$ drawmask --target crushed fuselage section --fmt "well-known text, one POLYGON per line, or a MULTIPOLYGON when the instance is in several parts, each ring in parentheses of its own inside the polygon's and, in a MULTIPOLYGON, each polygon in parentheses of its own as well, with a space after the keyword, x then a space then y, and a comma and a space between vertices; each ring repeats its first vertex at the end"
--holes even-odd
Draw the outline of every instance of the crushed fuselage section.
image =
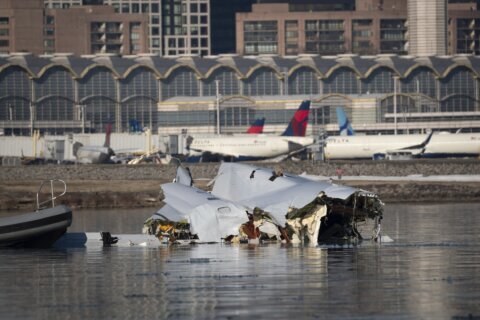
POLYGON ((372 221, 372 238, 379 237, 380 223, 383 213, 383 204, 375 194, 351 187, 335 185, 326 181, 313 181, 295 175, 278 174, 274 171, 241 164, 222 163, 211 194, 191 186, 174 183, 162 185, 162 189, 165 196, 165 206, 146 222, 145 231, 172 242, 180 240, 199 242, 218 242, 222 241, 233 242, 280 241, 287 243, 309 243, 315 245, 319 243, 355 243, 363 238, 357 225, 372 221))

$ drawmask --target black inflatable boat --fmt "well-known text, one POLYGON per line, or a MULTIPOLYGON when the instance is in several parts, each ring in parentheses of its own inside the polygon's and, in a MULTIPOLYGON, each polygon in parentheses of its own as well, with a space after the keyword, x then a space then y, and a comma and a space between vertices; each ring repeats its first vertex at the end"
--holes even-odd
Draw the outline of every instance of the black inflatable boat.
POLYGON ((0 218, 0 246, 31 247, 49 247, 61 236, 66 232, 67 228, 71 225, 72 219, 72 210, 63 204, 58 206, 16 216, 0 218))
POLYGON ((50 182, 51 194, 51 198, 40 203, 39 197, 43 186, 46 181, 42 183, 37 194, 37 210, 32 212, 15 216, 0 218, 0 247, 25 247, 42 248, 49 247, 59 238, 64 234, 72 222, 72 212, 70 208, 64 205, 59 205, 55 206, 55 199, 66 194, 66 185, 64 181, 60 180, 47 180, 50 182), (53 188, 55 182, 59 182, 63 183, 63 192, 58 195, 54 195, 53 188), (45 203, 51 205, 51 207, 45 207, 45 203))

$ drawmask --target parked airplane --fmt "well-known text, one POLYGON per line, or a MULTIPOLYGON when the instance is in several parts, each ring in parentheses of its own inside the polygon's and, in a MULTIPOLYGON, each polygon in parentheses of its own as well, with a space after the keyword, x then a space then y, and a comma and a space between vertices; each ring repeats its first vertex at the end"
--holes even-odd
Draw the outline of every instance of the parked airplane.
POLYGON ((480 133, 463 133, 451 134, 439 133, 428 135, 422 134, 398 135, 377 135, 355 136, 330 136, 325 140, 324 149, 325 159, 368 159, 383 158, 389 155, 400 154, 412 157, 432 158, 445 157, 467 157, 478 156, 480 153, 480 133))
POLYGON ((112 124, 107 124, 106 131, 105 142, 103 146, 98 146, 88 145, 84 146, 81 142, 75 142, 73 145, 73 153, 79 163, 90 164, 102 163, 106 163, 110 162, 110 157, 116 153, 110 148, 110 137, 112 128, 112 124))
POLYGON ((338 122, 339 126, 340 136, 351 136, 355 135, 355 131, 354 131, 346 114, 343 108, 341 107, 337 107, 336 110, 338 122))
POLYGON ((223 157, 232 157, 238 160, 258 160, 276 157, 282 155, 286 155, 295 153, 314 143, 313 137, 305 137, 306 130, 310 105, 310 101, 303 101, 291 120, 285 131, 281 136, 253 135, 252 134, 240 136, 223 136, 208 138, 201 138, 189 137, 189 143, 188 147, 190 152, 188 161, 196 160, 206 153, 213 155, 219 155, 223 157))

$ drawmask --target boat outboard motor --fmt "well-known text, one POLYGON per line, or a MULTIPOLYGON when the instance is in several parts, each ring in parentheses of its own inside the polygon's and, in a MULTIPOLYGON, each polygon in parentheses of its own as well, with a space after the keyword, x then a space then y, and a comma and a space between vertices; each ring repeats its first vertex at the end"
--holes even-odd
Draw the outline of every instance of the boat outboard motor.
POLYGON ((112 237, 110 233, 111 232, 101 232, 101 236, 103 244, 104 247, 108 247, 118 242, 118 237, 112 237))

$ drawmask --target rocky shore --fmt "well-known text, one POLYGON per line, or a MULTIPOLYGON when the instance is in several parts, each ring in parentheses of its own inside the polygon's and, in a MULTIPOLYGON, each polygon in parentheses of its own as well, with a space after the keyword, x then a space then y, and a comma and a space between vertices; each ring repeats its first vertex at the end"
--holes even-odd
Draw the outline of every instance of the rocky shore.
MULTIPOLYGON (((159 185, 171 181, 175 174, 175 165, 151 165, 147 164, 134 166, 122 165, 57 165, 0 167, 0 210, 26 210, 36 207, 36 193, 42 180, 61 179, 67 183, 67 194, 59 201, 75 208, 142 207, 146 206, 161 207, 162 196, 159 185)), ((280 166, 284 171, 299 174, 303 172, 314 175, 329 176, 334 177, 334 182, 361 188, 377 193, 384 202, 399 202, 422 201, 432 202, 445 201, 480 201, 480 182, 452 182, 448 181, 430 182, 395 181, 347 180, 335 181, 335 170, 340 167, 346 176, 394 176, 402 177, 410 175, 480 175, 480 161, 477 159, 463 160, 430 160, 398 161, 312 162, 308 161, 294 162, 289 161, 278 164, 256 163, 255 165, 266 167, 280 166)), ((189 166, 197 185, 204 188, 206 183, 216 175, 219 163, 190 164, 189 166)), ((47 197, 46 193, 41 197, 47 197)))

